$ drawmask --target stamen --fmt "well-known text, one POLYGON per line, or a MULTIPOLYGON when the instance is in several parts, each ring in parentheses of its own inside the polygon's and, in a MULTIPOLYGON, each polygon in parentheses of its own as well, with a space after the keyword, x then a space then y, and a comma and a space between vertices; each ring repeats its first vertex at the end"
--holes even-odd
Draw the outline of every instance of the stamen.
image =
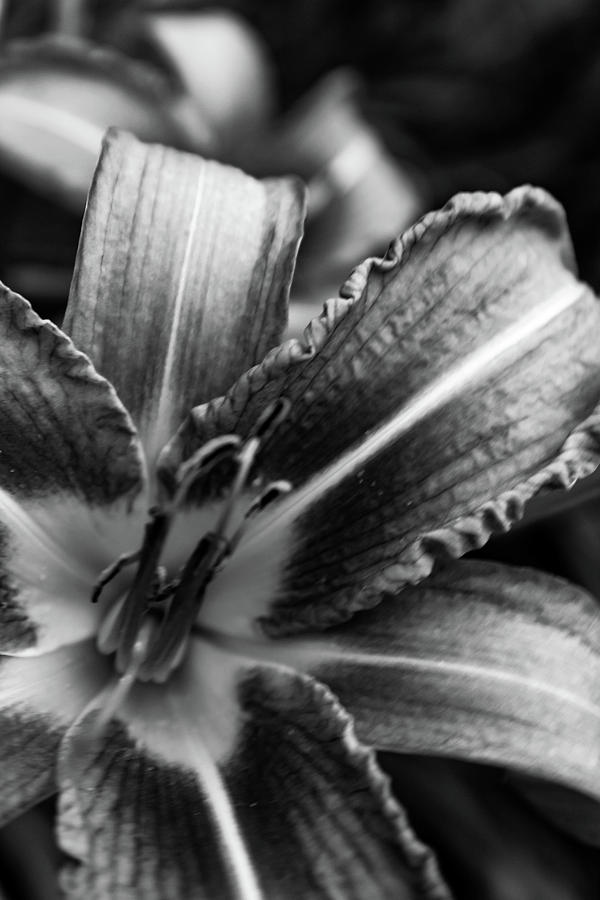
POLYGON ((213 531, 202 537, 185 565, 173 595, 171 610, 162 627, 160 636, 141 673, 141 677, 150 677, 156 680, 164 680, 181 663, 190 632, 195 622, 208 584, 218 569, 237 544, 245 521, 291 488, 289 482, 283 480, 271 483, 250 506, 241 525, 230 534, 230 528, 240 497, 247 485, 259 450, 265 441, 270 438, 289 412, 290 402, 285 398, 278 398, 265 409, 247 439, 235 455, 237 470, 229 494, 213 531))
POLYGON ((292 490, 292 485, 289 481, 283 480, 279 480, 270 483, 256 499, 251 504, 247 510, 242 521, 228 542, 229 546, 227 555, 230 556, 238 545, 246 530, 250 519, 273 503, 282 496, 288 493, 292 490))
MULTIPOLYGON (((146 560, 151 546, 159 545, 159 556, 164 545, 170 524, 170 517, 158 507, 154 507, 149 510, 150 521, 146 523, 142 547, 137 551, 120 556, 115 563, 103 570, 94 588, 92 595, 92 602, 97 602, 104 587, 126 566, 131 563, 138 562, 138 567, 134 581, 135 582, 141 570, 146 567, 146 560)), ((151 576, 154 577, 154 569, 151 576)))
POLYGON ((177 651, 182 641, 187 638, 193 623, 197 616, 197 612, 206 588, 217 566, 227 551, 228 545, 223 537, 214 532, 203 536, 186 563, 172 601, 172 615, 168 616, 160 632, 160 637, 148 659, 146 669, 142 674, 143 677, 154 678, 154 674, 167 668, 167 673, 173 670, 175 661, 178 655, 177 651))
MULTIPOLYGON (((164 503, 149 510, 149 514, 153 520, 162 517, 169 525, 172 517, 183 502, 194 481, 207 474, 217 465, 232 455, 241 445, 241 439, 235 435, 224 435, 208 441, 186 461, 180 465, 175 475, 176 489, 172 497, 164 503)), ((143 551, 143 547, 137 551, 120 556, 116 561, 102 571, 93 589, 91 601, 96 604, 104 587, 126 566, 139 561, 143 551)), ((147 524, 144 545, 148 539, 148 526, 147 524)))
POLYGON ((280 497, 288 493, 292 490, 292 483, 284 479, 270 482, 262 492, 252 503, 245 514, 245 519, 248 519, 259 512, 263 511, 264 509, 280 497))
POLYGON ((140 557, 141 549, 132 553, 122 555, 113 563, 102 571, 94 586, 91 598, 91 603, 97 603, 104 587, 125 567, 138 561, 140 557))
MULTIPOLYGON (((171 673, 175 671, 182 663, 187 653, 190 638, 190 634, 186 633, 179 645, 174 651, 171 658, 167 658, 166 662, 162 665, 156 666, 151 668, 149 677, 154 682, 160 684, 166 682, 171 673)), ((143 678, 145 673, 142 671, 139 676, 143 678)))
POLYGON ((177 487, 169 506, 174 511, 181 506, 193 482, 209 473, 214 467, 228 458, 231 458, 241 445, 241 439, 235 435, 224 435, 208 441, 188 459, 178 467, 175 477, 177 487))
POLYGON ((99 631, 98 646, 104 652, 116 652, 116 668, 123 674, 115 691, 116 700, 110 702, 110 708, 126 695, 135 679, 164 681, 184 658, 190 634, 209 582, 237 544, 247 520, 292 488, 288 481, 277 481, 269 484, 248 508, 240 525, 232 528, 242 494, 247 488, 259 449, 270 439, 287 415, 291 405, 287 398, 278 398, 267 406, 244 442, 237 435, 224 435, 210 440, 178 467, 174 477, 174 490, 167 500, 150 511, 151 519, 146 525, 142 547, 139 551, 122 556, 102 573, 94 589, 93 600, 97 601, 104 586, 127 565, 137 561, 138 565, 130 591, 110 611, 99 631), (213 531, 202 536, 178 577, 166 583, 166 572, 160 561, 173 520, 193 484, 227 458, 237 466, 232 484, 213 531), (164 605, 161 620, 148 617, 148 610, 159 609, 164 605), (149 636, 151 626, 153 641, 149 636))
POLYGON ((161 604, 175 593, 176 590, 180 583, 180 579, 176 578, 168 582, 165 582, 155 594, 150 598, 149 602, 152 606, 161 604))
MULTIPOLYGON (((239 448, 241 443, 240 438, 234 435, 225 435, 208 442, 180 466, 176 474, 176 489, 173 496, 164 504, 150 509, 151 520, 146 524, 142 547, 136 552, 122 556, 102 573, 93 591, 92 600, 97 602, 105 585, 111 580, 127 565, 137 561, 138 565, 131 588, 124 602, 120 605, 116 616, 111 618, 110 629, 112 634, 120 633, 117 655, 117 668, 126 670, 131 647, 139 631, 144 614, 150 600, 169 596, 174 590, 157 590, 156 580, 159 564, 174 516, 194 481, 207 474, 217 465, 239 448)), ((113 641, 107 639, 105 646, 112 646, 113 641)))
POLYGON ((228 497, 213 533, 224 538, 240 495, 246 485, 249 474, 260 446, 260 439, 252 436, 242 447, 236 457, 238 468, 228 497))
POLYGON ((132 646, 129 664, 118 680, 99 716, 94 727, 94 737, 98 737, 119 708, 124 702, 138 678, 138 675, 156 635, 156 623, 148 616, 143 623, 132 646))
POLYGON ((97 634, 96 643, 99 651, 104 654, 108 655, 115 652, 120 642, 120 631, 119 626, 121 619, 124 604, 127 598, 125 593, 121 598, 110 607, 103 619, 101 623, 97 634))
POLYGON ((291 408, 291 401, 285 397, 278 397, 268 405, 259 416, 249 436, 258 438, 263 445, 267 443, 286 418, 291 408))
POLYGON ((116 663, 119 670, 123 671, 128 668, 132 648, 139 632, 147 606, 147 599, 152 593, 152 586, 156 576, 156 572, 171 525, 172 516, 155 509, 151 511, 153 518, 146 525, 144 540, 140 553, 139 565, 131 588, 124 603, 119 627, 121 631, 116 663))
MULTIPOLYGON (((160 638, 146 668, 151 671, 151 678, 159 677, 164 680, 175 667, 180 656, 179 650, 183 641, 187 641, 187 637, 195 620, 207 586, 215 571, 230 552, 229 528, 238 500, 246 485, 260 445, 259 437, 253 436, 246 441, 235 457, 238 468, 228 497, 214 530, 202 537, 185 565, 172 600, 172 615, 168 616, 161 631, 160 638)), ((146 670, 141 676, 149 676, 146 670)))

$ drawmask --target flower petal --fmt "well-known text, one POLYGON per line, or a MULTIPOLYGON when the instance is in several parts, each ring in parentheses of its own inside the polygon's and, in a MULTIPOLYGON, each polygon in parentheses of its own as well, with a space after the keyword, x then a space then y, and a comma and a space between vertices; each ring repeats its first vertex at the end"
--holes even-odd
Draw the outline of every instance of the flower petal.
POLYGON ((553 818, 578 837, 600 845, 600 618, 596 601, 577 586, 541 572, 480 561, 460 561, 434 574, 420 585, 406 588, 398 599, 390 599, 312 642, 313 662, 307 665, 313 675, 328 684, 355 718, 358 737, 384 750, 446 756, 503 766, 515 772, 552 783, 546 793, 562 797, 562 816, 556 809, 553 818))
POLYGON ((379 756, 392 778, 392 784, 419 830, 437 850, 442 866, 446 861, 447 875, 456 898, 483 898, 497 900, 591 900, 598 894, 598 862, 595 848, 585 847, 554 829, 522 801, 507 783, 503 771, 492 767, 475 765, 445 758, 416 756, 393 753, 379 756))
POLYGON ((162 147, 142 145, 129 135, 111 133, 106 141, 89 200, 64 328, 91 357, 100 372, 110 377, 140 431, 150 464, 191 406, 222 391, 279 340, 286 320, 288 292, 303 221, 303 200, 299 182, 287 179, 259 182, 230 167, 162 147))
POLYGON ((26 300, 0 285, 0 652, 13 652, 46 649, 80 639, 93 631, 97 615, 88 601, 97 572, 123 550, 120 542, 145 505, 143 458, 130 419, 109 384, 95 372, 91 364, 52 323, 40 320, 26 300))
POLYGON ((349 718, 323 686, 286 669, 241 665, 207 645, 196 647, 186 673, 175 675, 165 687, 137 686, 116 719, 95 738, 92 729, 104 698, 91 706, 65 739, 61 756, 62 811, 59 832, 64 849, 84 864, 71 871, 66 885, 68 896, 119 896, 168 899, 181 898, 291 898, 448 897, 430 852, 417 840, 392 796, 371 752, 356 742, 349 718))
POLYGON ((74 39, 44 39, 4 45, 0 66, 0 114, 3 125, 0 135, 0 162, 3 168, 40 192, 81 214, 99 154, 104 132, 109 125, 129 128, 141 138, 187 146, 193 138, 206 148, 211 138, 200 119, 193 132, 177 117, 178 97, 169 90, 167 80, 160 79, 154 71, 112 50, 74 39))
POLYGON ((222 628, 231 615, 261 616, 271 632, 332 624, 377 601, 383 592, 427 576, 436 558, 454 557, 483 544, 492 532, 505 530, 522 513, 523 502, 546 484, 568 485, 600 462, 599 415, 565 443, 575 425, 592 414, 600 396, 600 304, 572 275, 573 259, 561 208, 543 191, 523 187, 502 198, 495 194, 459 195, 442 210, 425 217, 393 244, 385 260, 369 260, 353 272, 342 293, 308 329, 303 343, 292 341, 271 352, 262 365, 246 374, 225 398, 196 409, 162 456, 164 477, 206 439, 220 432, 247 433, 266 404, 281 395, 291 401, 291 413, 261 454, 264 480, 287 478, 295 489, 253 522, 215 589, 215 625, 222 628), (229 606, 216 610, 225 593, 229 606))
POLYGON ((160 51, 187 91, 195 108, 209 125, 214 138, 213 155, 226 160, 240 159, 252 139, 265 132, 267 123, 273 117, 274 99, 274 74, 262 39, 243 18, 229 10, 218 9, 178 10, 173 12, 164 9, 144 11, 144 23, 160 51))
POLYGON ((43 797, 56 791, 54 766, 59 743, 66 730, 108 679, 110 671, 106 660, 98 655, 92 643, 82 642, 33 659, 22 659, 0 656, 0 763, 2 770, 0 793, 0 824, 5 822, 43 797))

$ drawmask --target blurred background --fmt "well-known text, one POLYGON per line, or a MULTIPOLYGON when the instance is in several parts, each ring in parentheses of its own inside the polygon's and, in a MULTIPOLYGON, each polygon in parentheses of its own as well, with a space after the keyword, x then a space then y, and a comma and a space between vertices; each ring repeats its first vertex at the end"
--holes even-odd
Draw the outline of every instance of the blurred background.
MULTIPOLYGON (((0 278, 29 299, 40 314, 60 322, 67 297, 86 197, 104 131, 109 126, 125 127, 141 137, 236 164, 259 176, 295 172, 309 184, 309 216, 292 299, 290 334, 297 334, 363 257, 384 251, 390 240, 419 216, 461 190, 507 190, 525 181, 546 187, 565 205, 582 277, 600 292, 600 6, 593 0, 301 0, 232 0, 222 3, 186 0, 0 0, 0 278)), ((600 897, 599 855, 554 831, 513 794, 501 771, 448 761, 381 756, 420 835, 432 844, 457 897, 472 900, 565 900, 600 897)), ((599 479, 590 479, 564 498, 546 497, 532 503, 524 523, 509 536, 494 539, 479 555, 545 568, 579 582, 600 599, 599 479)), ((60 859, 51 834, 52 800, 0 831, 0 899, 51 900, 57 896, 53 877, 60 859)))

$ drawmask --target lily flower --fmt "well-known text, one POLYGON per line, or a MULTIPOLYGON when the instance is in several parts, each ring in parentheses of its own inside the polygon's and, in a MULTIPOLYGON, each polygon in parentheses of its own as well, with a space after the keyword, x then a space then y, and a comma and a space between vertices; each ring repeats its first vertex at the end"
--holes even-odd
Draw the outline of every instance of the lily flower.
POLYGON ((93 898, 441 898, 450 896, 431 851, 415 836, 377 763, 373 749, 460 757, 504 766, 534 801, 582 838, 598 840, 600 628, 591 597, 558 579, 523 569, 456 559, 520 517, 525 502, 543 487, 565 487, 594 470, 600 459, 600 308, 592 292, 577 280, 562 210, 543 190, 522 187, 506 195, 460 195, 396 239, 385 258, 363 262, 299 340, 280 342, 303 215, 303 193, 296 180, 255 180, 232 168, 113 133, 107 139, 90 194, 63 332, 34 313, 24 299, 3 287, 0 308, 0 602, 1 813, 4 821, 51 792, 59 791, 58 838, 72 860, 62 879, 67 896, 93 898))

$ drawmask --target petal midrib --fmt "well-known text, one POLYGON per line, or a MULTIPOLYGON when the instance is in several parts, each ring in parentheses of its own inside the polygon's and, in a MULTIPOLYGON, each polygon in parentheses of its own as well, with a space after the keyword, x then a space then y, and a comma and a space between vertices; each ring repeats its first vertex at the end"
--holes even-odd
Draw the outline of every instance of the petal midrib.
POLYGON ((348 651, 323 642, 321 658, 323 666, 342 661, 344 665, 367 665, 425 672, 435 672, 443 676, 458 675, 510 685, 534 693, 542 694, 576 708, 600 721, 600 706, 587 701, 572 691, 527 675, 492 666, 438 659, 432 657, 403 654, 395 652, 389 655, 356 651, 348 651))
POLYGON ((163 368, 161 387, 152 429, 146 441, 146 456, 152 463, 169 437, 168 429, 164 432, 164 425, 170 421, 168 412, 172 402, 171 398, 173 370, 180 322, 194 244, 197 238, 198 227, 206 177, 205 170, 202 170, 197 180, 196 191, 190 220, 182 265, 178 282, 175 287, 171 328, 167 352, 163 368))
POLYGON ((217 764, 213 759, 197 728, 192 732, 187 722, 186 710, 181 708, 180 699, 176 692, 166 692, 166 701, 181 726, 181 737, 186 746, 195 770, 200 777, 201 790, 205 798, 220 839, 219 843, 223 863, 232 889, 237 900, 264 900, 264 896, 259 884, 227 790, 217 764))
POLYGON ((241 542, 239 553, 257 552, 256 543, 269 541, 275 531, 284 530, 321 496, 335 487, 352 473, 357 471, 401 436, 458 395, 482 373, 493 374, 507 365, 512 350, 539 332, 553 320, 586 296, 587 290, 580 282, 574 281, 553 294, 521 318, 439 376, 405 403, 395 414, 331 464, 315 474, 307 483, 289 495, 258 519, 241 542))

